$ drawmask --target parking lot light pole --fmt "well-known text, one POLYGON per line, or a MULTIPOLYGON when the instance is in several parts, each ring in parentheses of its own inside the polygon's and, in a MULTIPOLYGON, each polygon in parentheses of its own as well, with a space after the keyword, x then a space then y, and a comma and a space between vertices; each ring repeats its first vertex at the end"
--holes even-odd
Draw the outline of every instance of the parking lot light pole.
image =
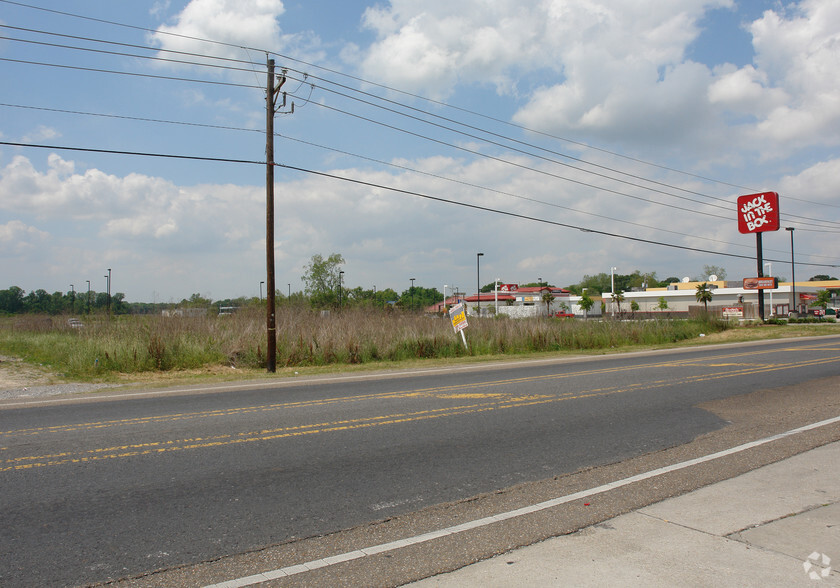
POLYGON ((480 252, 477 255, 477 316, 479 317, 481 316, 480 309, 480 274, 479 265, 480 257, 484 255, 484 253, 480 252))
POLYGON ((794 249, 794 227, 786 227, 785 230, 790 232, 791 250, 791 265, 792 279, 791 308, 791 312, 798 312, 798 307, 796 298, 795 283, 795 272, 794 249))

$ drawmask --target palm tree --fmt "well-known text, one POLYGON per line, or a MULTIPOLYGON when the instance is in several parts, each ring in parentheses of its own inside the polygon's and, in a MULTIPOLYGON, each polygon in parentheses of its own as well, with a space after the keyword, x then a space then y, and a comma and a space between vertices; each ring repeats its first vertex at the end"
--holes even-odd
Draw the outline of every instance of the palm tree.
POLYGON ((549 289, 546 289, 542 295, 542 300, 546 305, 547 311, 547 315, 550 316, 551 312, 550 310, 554 297, 552 293, 549 289))
POLYGON ((712 299, 712 292, 710 288, 708 283, 704 282, 697 285, 695 294, 697 302, 703 302, 705 311, 709 310, 708 309, 708 304, 712 299))
POLYGON ((617 311, 620 316, 621 313, 621 304, 625 299, 624 293, 620 291, 611 294, 612 299, 613 303, 617 305, 617 311))

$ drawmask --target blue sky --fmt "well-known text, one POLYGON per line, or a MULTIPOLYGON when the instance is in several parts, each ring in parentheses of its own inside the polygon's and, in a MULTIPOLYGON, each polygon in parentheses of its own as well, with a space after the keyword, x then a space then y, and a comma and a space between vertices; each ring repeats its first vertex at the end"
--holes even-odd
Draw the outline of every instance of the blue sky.
MULTIPOLYGON (((378 1, 184 0, 95 3, 83 0, 0 2, 0 72, 0 142, 262 162, 265 158, 264 97, 266 53, 289 70, 286 86, 296 112, 276 116, 275 161, 304 170, 276 169, 276 265, 278 289, 300 291, 302 270, 313 254, 342 253, 347 286, 405 289, 411 284, 474 291, 476 253, 482 251, 481 281, 530 282, 540 278, 562 287, 599 272, 657 272, 657 276, 700 277, 704 265, 722 266, 736 280, 756 274, 755 237, 738 233, 734 204, 739 195, 768 190, 779 192, 783 225, 796 227, 797 278, 838 273, 840 220, 840 6, 829 0, 774 2, 722 0, 548 0, 378 1), (143 59, 139 55, 223 66, 216 67, 143 59)), ((0 286, 58 291, 105 288, 104 274, 112 267, 112 288, 133 301, 176 301, 196 293, 215 299, 257 294, 265 275, 265 171, 263 165, 0 145, 0 286)), ((789 232, 765 233, 764 254, 776 275, 790 277, 789 232)))

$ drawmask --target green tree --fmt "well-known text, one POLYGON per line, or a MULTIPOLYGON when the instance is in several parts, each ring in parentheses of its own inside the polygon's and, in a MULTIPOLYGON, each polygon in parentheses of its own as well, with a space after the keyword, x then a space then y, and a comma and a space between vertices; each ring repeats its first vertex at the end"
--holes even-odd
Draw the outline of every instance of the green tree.
POLYGON ((727 275, 725 268, 719 266, 713 265, 704 265, 702 270, 703 274, 700 280, 706 280, 712 275, 716 275, 719 280, 725 280, 727 275))
POLYGON ((638 303, 636 300, 632 300, 630 306, 631 311, 634 315, 640 308, 638 303))
POLYGON ((703 303, 706 311, 708 310, 708 304, 712 299, 712 292, 710 287, 708 283, 704 282, 697 285, 696 290, 695 296, 697 301, 703 303))
POLYGON ((302 280, 305 286, 305 292, 310 297, 310 301, 313 306, 321 308, 337 304, 338 296, 337 291, 341 267, 346 262, 340 254, 334 253, 325 259, 319 254, 313 255, 305 270, 302 280))
POLYGON ((826 310, 828 306, 831 302, 831 294, 829 290, 822 290, 817 293, 817 298, 809 306, 816 307, 822 307, 823 310, 826 310))
POLYGON ((24 290, 17 286, 13 286, 5 290, 0 290, 0 312, 11 314, 23 312, 25 307, 25 301, 24 303, 25 294, 24 290))
POLYGON ((203 297, 198 293, 193 293, 189 299, 183 299, 181 302, 181 306, 196 307, 210 307, 213 303, 212 299, 203 297))
POLYGON ((589 296, 587 292, 582 292, 581 299, 578 304, 584 312, 584 318, 588 317, 588 313, 594 305, 594 300, 589 296))
POLYGON ((658 308, 663 311, 668 309, 669 308, 667 300, 665 297, 660 297, 658 301, 658 308))

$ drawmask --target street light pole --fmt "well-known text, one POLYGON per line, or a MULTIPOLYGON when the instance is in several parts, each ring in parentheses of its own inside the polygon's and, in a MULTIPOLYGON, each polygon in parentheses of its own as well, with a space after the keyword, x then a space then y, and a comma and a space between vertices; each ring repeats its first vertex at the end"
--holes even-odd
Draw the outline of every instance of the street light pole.
POLYGON ((445 284, 443 286, 443 297, 442 310, 445 315, 446 312, 446 290, 448 286, 449 285, 445 284))
POLYGON ((794 227, 786 227, 785 230, 790 232, 791 250, 791 261, 792 283, 791 306, 791 312, 798 312, 798 308, 795 287, 795 272, 794 249, 794 227))
POLYGON ((86 280, 87 284, 87 292, 86 305, 86 309, 88 316, 90 313, 90 280, 86 280))
POLYGON ((265 281, 260 281, 260 292, 259 299, 261 303, 262 301, 262 289, 264 282, 265 281))
POLYGON ((479 264, 480 258, 485 253, 479 252, 477 255, 477 316, 479 317, 481 316, 480 309, 480 268, 479 264))
POLYGON ((108 277, 107 275, 108 280, 107 284, 108 288, 107 297, 108 317, 110 321, 111 315, 111 272, 112 272, 111 268, 108 268, 108 277))
POLYGON ((75 314, 75 296, 74 285, 72 284, 70 285, 71 289, 71 314, 75 314))
POLYGON ((339 311, 341 311, 342 307, 342 280, 344 272, 345 271, 341 270, 339 272, 339 311))
MULTIPOLYGON (((774 290, 770 289, 770 315, 773 316, 775 315, 775 310, 773 304, 773 291, 774 290)), ((765 264, 768 268, 768 272, 770 277, 774 276, 773 275, 772 270, 772 262, 766 262, 765 264)))
POLYGON ((615 267, 611 267, 611 295, 613 298, 613 304, 611 305, 612 311, 612 316, 615 317, 615 294, 614 277, 614 273, 619 268, 615 267))
POLYGON ((411 310, 414 311, 415 302, 414 299, 414 282, 417 278, 410 278, 411 284, 411 291, 410 289, 411 297, 411 310))

